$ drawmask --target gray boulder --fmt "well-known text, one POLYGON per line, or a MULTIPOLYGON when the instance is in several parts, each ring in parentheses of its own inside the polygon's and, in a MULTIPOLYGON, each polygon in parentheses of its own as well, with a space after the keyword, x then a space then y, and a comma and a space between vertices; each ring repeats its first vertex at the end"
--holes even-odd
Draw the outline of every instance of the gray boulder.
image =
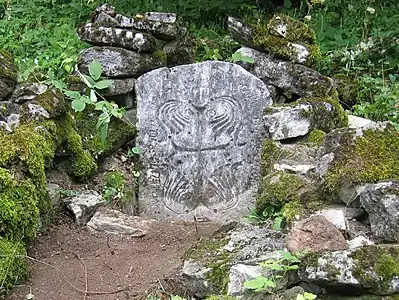
POLYGON ((399 292, 399 251, 396 245, 371 245, 354 249, 341 251, 336 251, 320 255, 311 255, 303 262, 304 266, 300 273, 301 279, 335 291, 345 292, 350 290, 353 293, 368 293, 378 295, 391 295, 399 292))
POLYGON ((0 101, 6 100, 7 96, 11 94, 15 87, 17 83, 17 72, 15 67, 13 58, 10 53, 4 51, 0 51, 0 101))
POLYGON ((132 78, 125 78, 121 79, 109 79, 111 84, 109 88, 100 91, 103 96, 110 96, 121 95, 130 93, 134 92, 134 88, 136 81, 136 79, 132 78))
POLYGON ((269 55, 250 48, 242 48, 237 50, 244 55, 254 59, 256 63, 252 64, 244 63, 244 67, 250 72, 268 84, 271 84, 281 89, 295 94, 301 97, 325 97, 331 95, 334 91, 333 83, 331 79, 322 75, 316 71, 305 66, 274 58, 269 55))
POLYGON ((396 130, 390 124, 384 123, 376 123, 356 129, 346 128, 336 129, 326 135, 324 142, 318 153, 315 171, 319 178, 324 191, 326 191, 325 197, 332 202, 343 202, 352 207, 360 207, 359 195, 364 189, 365 184, 396 178, 399 178, 399 171, 397 162, 399 155, 399 137, 396 130))
POLYGON ((12 94, 10 98, 10 102, 11 101, 18 104, 22 104, 29 101, 34 100, 37 96, 42 94, 46 92, 48 90, 48 86, 44 84, 36 83, 24 83, 17 85, 17 86, 12 94))
POLYGON ((106 202, 100 194, 95 191, 88 190, 80 192, 75 196, 69 197, 62 200, 66 206, 73 215, 75 222, 79 225, 85 225, 92 217, 99 207, 103 206, 106 202))
POLYGON ((360 202, 363 208, 365 209, 369 216, 373 237, 380 242, 399 242, 399 182, 395 181, 388 181, 367 185, 365 189, 360 194, 360 202))
POLYGON ((195 61, 196 48, 195 41, 191 39, 187 38, 181 38, 167 43, 163 48, 164 53, 166 57, 168 67, 173 67, 179 65, 194 63, 195 61))
POLYGON ((97 24, 89 23, 79 28, 77 32, 80 39, 91 44, 96 45, 101 45, 119 47, 125 48, 130 50, 134 50, 142 52, 154 52, 157 47, 155 38, 148 34, 137 31, 136 30, 111 27, 98 26, 97 24))
MULTIPOLYGON (((230 295, 239 296, 251 294, 252 293, 244 288, 244 281, 254 279, 259 275, 270 276, 270 271, 265 270, 258 266, 258 263, 270 259, 279 259, 282 255, 276 250, 281 250, 285 249, 285 243, 281 232, 258 226, 245 223, 231 223, 223 228, 209 239, 203 240, 197 245, 193 246, 185 255, 185 260, 182 273, 184 286, 192 295, 203 298, 215 294, 219 294, 226 293, 230 295)), ((280 288, 283 289, 292 281, 285 278, 281 281, 280 288)))
POLYGON ((137 77, 151 70, 159 68, 165 65, 166 63, 163 58, 155 53, 150 54, 144 53, 139 54, 125 49, 113 47, 94 47, 83 50, 80 54, 78 61, 78 67, 80 71, 86 74, 88 73, 88 66, 91 61, 96 60, 100 62, 103 68, 102 76, 113 77, 115 78, 120 77, 124 78, 129 77, 137 77))
POLYGON ((134 216, 129 216, 120 212, 120 211, 108 209, 109 208, 100 208, 93 216, 87 224, 90 230, 100 232, 115 234, 128 235, 132 237, 139 237, 144 236, 150 227, 151 223, 155 222, 154 220, 146 219, 134 216))

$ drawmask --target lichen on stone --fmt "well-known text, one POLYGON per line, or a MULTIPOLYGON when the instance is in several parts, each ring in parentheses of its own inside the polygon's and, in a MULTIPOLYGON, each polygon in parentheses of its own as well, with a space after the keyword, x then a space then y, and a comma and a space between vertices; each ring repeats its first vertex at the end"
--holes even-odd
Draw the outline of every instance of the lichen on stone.
POLYGON ((388 123, 384 129, 373 129, 363 130, 361 135, 357 135, 355 130, 348 129, 335 131, 327 135, 325 146, 328 150, 330 143, 339 144, 337 148, 332 150, 334 154, 334 159, 325 177, 324 187, 331 192, 338 191, 341 186, 353 186, 364 183, 375 183, 379 181, 399 178, 399 137, 395 128, 388 123))

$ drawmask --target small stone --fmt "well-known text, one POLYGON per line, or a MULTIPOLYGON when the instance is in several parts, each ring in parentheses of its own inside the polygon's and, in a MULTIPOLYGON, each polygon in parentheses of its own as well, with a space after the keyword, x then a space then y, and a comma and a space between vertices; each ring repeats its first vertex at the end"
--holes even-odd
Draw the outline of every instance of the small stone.
POLYGON ((63 200, 67 207, 73 214, 75 221, 78 225, 84 225, 91 219, 93 215, 99 207, 103 206, 106 202, 98 192, 89 190, 80 192, 75 196, 69 197, 63 200))
POLYGON ((354 249, 365 246, 369 245, 373 245, 374 243, 370 241, 370 240, 365 237, 361 236, 358 236, 353 239, 348 241, 349 249, 354 249))
POLYGON ((332 251, 348 249, 348 245, 342 233, 331 223, 323 216, 315 215, 296 223, 287 235, 287 247, 290 252, 295 253, 301 252, 306 250, 314 252, 332 251))
POLYGON ((351 115, 348 115, 348 119, 349 123, 347 127, 356 129, 375 124, 375 122, 371 120, 355 116, 351 115))
POLYGON ((327 207, 322 210, 315 213, 317 215, 321 215, 325 217, 328 221, 334 225, 340 230, 344 232, 346 229, 345 206, 341 206, 335 205, 337 206, 331 206, 327 207))

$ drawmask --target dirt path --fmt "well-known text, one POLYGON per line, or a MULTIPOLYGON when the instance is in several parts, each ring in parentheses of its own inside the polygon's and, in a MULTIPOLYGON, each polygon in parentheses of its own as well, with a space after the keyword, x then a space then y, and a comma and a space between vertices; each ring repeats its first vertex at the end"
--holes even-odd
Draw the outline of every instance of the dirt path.
POLYGON ((45 263, 31 262, 32 272, 30 280, 23 286, 16 287, 12 294, 6 299, 10 300, 25 299, 30 289, 36 300, 110 300, 143 299, 156 287, 160 285, 158 281, 166 277, 174 277, 181 264, 181 257, 188 248, 197 241, 198 237, 208 235, 217 228, 214 224, 197 223, 198 235, 195 224, 183 224, 157 223, 149 230, 145 236, 138 238, 94 234, 89 231, 63 221, 59 224, 52 227, 44 234, 39 236, 29 252, 30 256, 45 263), (85 290, 86 283, 85 266, 87 270, 87 290, 91 292, 110 292, 118 290, 124 290, 117 293, 100 295, 79 293, 76 289, 85 290), (46 263, 59 269, 52 268, 46 263))

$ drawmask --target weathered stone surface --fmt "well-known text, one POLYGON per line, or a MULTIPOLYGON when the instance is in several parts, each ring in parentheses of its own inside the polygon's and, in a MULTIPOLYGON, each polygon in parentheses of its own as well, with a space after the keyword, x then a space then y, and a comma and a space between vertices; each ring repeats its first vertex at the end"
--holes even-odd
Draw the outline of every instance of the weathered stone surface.
POLYGON ((10 101, 20 104, 33 100, 39 95, 43 94, 44 93, 48 90, 48 86, 44 84, 36 83, 25 83, 17 85, 17 86, 12 94, 10 98, 10 101))
POLYGON ((136 50, 142 52, 154 52, 156 49, 156 42, 155 38, 148 34, 137 31, 136 30, 111 27, 98 26, 98 25, 92 23, 88 23, 78 29, 77 33, 80 39, 93 45, 121 47, 131 50, 136 50))
POLYGON ((311 121, 308 116, 311 114, 312 107, 308 104, 299 104, 298 106, 290 108, 284 107, 273 109, 273 111, 269 113, 269 112, 263 117, 264 123, 269 133, 269 137, 275 140, 283 140, 306 135, 312 130, 311 121))
POLYGON ((101 91, 102 96, 113 96, 127 94, 133 92, 134 92, 134 86, 136 82, 136 79, 132 78, 125 78, 121 79, 109 79, 111 83, 110 87, 101 91))
POLYGON ((261 138, 264 133, 261 124, 262 110, 272 104, 265 84, 235 64, 209 61, 197 64, 181 66, 170 69, 164 68, 145 74, 138 79, 136 89, 139 115, 139 145, 142 151, 144 169, 143 180, 140 187, 140 205, 145 213, 168 219, 181 219, 192 220, 193 216, 204 217, 214 220, 221 221, 247 214, 247 208, 254 204, 259 174, 258 164, 261 138))
POLYGON ((270 53, 277 57, 298 63, 310 65, 314 62, 314 58, 319 55, 319 49, 315 42, 315 35, 312 29, 303 23, 285 15, 275 15, 270 20, 268 24, 263 24, 259 22, 253 25, 244 24, 241 20, 235 18, 229 17, 228 22, 228 28, 232 38, 246 46, 265 52, 270 53))
MULTIPOLYGON (((197 297, 204 298, 213 294, 219 294, 226 289, 229 295, 234 295, 239 297, 245 295, 245 299, 252 299, 243 286, 246 279, 253 279, 255 275, 260 274, 266 276, 270 276, 270 271, 264 270, 256 265, 260 262, 270 259, 278 259, 283 256, 276 250, 281 250, 285 249, 285 245, 282 233, 268 228, 246 223, 230 223, 224 228, 209 239, 202 240, 199 244, 192 247, 185 255, 185 260, 183 270, 183 283, 185 288, 197 297)), ((295 279, 290 277, 282 278, 280 286, 283 289, 294 283, 295 279)))
POLYGON ((11 101, 1 101, 0 104, 0 121, 4 121, 7 122, 7 118, 12 114, 18 114, 20 105, 15 103, 11 101))
POLYGON ((99 207, 105 205, 105 201, 100 194, 95 191, 86 190, 81 192, 75 196, 69 197, 63 200, 67 207, 72 213, 74 217, 75 221, 78 225, 84 225, 91 219, 93 215, 99 207))
POLYGON ((354 239, 360 236, 363 237, 372 238, 371 229, 370 230, 370 225, 367 221, 367 218, 366 220, 362 222, 355 220, 351 219, 353 220, 347 220, 347 224, 346 235, 347 233, 349 239, 354 239))
POLYGON ((173 13, 148 12, 143 15, 138 15, 134 18, 129 18, 118 14, 115 18, 119 23, 120 27, 129 28, 134 28, 141 31, 147 32, 151 34, 155 37, 159 39, 168 41, 173 40, 181 36, 185 35, 187 30, 179 25, 177 21, 177 15, 173 13))
POLYGON ((195 41, 191 39, 187 38, 182 38, 170 42, 166 44, 163 48, 164 53, 166 57, 168 67, 173 67, 179 65, 194 63, 195 62, 196 46, 195 41))
POLYGON ((331 223, 337 228, 342 231, 346 231, 346 222, 345 213, 346 207, 342 205, 333 205, 335 206, 330 206, 326 207, 320 211, 318 211, 314 214, 323 216, 331 223))
POLYGON ((326 135, 324 143, 318 153, 317 162, 315 171, 321 179, 321 183, 327 192, 326 197, 332 202, 343 202, 352 207, 360 207, 359 196, 366 184, 395 178, 399 178, 399 164, 397 164, 399 157, 399 137, 396 130, 392 126, 387 123, 375 123, 356 129, 346 128, 334 130, 326 135))
POLYGON ((133 19, 116 13, 115 7, 105 4, 96 9, 95 13, 92 19, 92 22, 100 25, 108 27, 131 28, 141 31, 148 32, 157 38, 169 41, 174 39, 186 33, 186 29, 181 27, 180 26, 177 21, 177 15, 173 13, 152 12, 148 12, 143 15, 136 15, 133 19))
POLYGON ((346 292, 350 290, 353 293, 369 293, 379 295, 389 295, 399 292, 399 250, 397 246, 380 245, 376 246, 372 245, 358 248, 357 249, 331 252, 318 257, 317 260, 311 259, 303 270, 300 275, 301 279, 327 288, 331 288, 337 291, 346 292))
POLYGON ((17 74, 13 58, 8 52, 2 50, 0 53, 0 101, 5 100, 11 93, 14 89, 17 83, 17 74))
POLYGON ((293 226, 287 236, 287 247, 290 252, 297 253, 306 250, 319 252, 324 251, 344 250, 348 249, 348 245, 342 233, 331 223, 323 216, 316 215, 300 221, 293 226))
POLYGON ((371 120, 355 116, 351 115, 348 115, 348 123, 349 121, 348 127, 356 129, 369 126, 375 124, 375 122, 371 120))
POLYGON ((250 48, 242 48, 238 50, 244 55, 255 59, 255 64, 243 64, 246 69, 257 77, 261 79, 268 84, 271 84, 281 89, 295 94, 301 97, 322 97, 330 95, 334 88, 332 80, 322 75, 316 71, 299 64, 296 64, 278 59, 273 58, 270 56, 250 48))
POLYGON ((61 189, 59 185, 54 183, 48 183, 46 187, 49 197, 51 201, 52 206, 57 206, 60 204, 61 198, 61 193, 60 191, 61 189))
POLYGON ((1 127, 3 132, 10 133, 17 127, 19 126, 19 114, 12 114, 8 116, 6 117, 8 118, 0 118, 0 127, 1 127), (2 119, 4 120, 1 120, 2 119))
POLYGON ((165 65, 165 63, 162 58, 154 54, 143 53, 139 54, 122 48, 110 47, 93 47, 83 50, 80 54, 78 62, 78 66, 80 71, 86 74, 88 73, 88 66, 91 61, 96 60, 100 62, 103 68, 103 71, 102 75, 109 77, 120 77, 124 78, 129 77, 137 77, 151 70, 159 68, 165 65))
POLYGON ((360 201, 363 208, 365 209, 369 216, 373 237, 381 242, 399 242, 399 181, 388 181, 375 184, 367 185, 364 191, 360 195, 360 201))
POLYGON ((369 245, 373 245, 374 243, 370 241, 370 240, 365 237, 361 236, 358 236, 353 239, 348 241, 349 249, 354 249, 369 245))
POLYGON ((153 220, 140 218, 140 217, 129 216, 120 212, 120 211, 108 209, 109 208, 100 208, 93 216, 87 224, 90 230, 97 231, 106 233, 128 235, 134 237, 139 237, 144 236, 150 227, 151 223, 155 221, 153 220))

